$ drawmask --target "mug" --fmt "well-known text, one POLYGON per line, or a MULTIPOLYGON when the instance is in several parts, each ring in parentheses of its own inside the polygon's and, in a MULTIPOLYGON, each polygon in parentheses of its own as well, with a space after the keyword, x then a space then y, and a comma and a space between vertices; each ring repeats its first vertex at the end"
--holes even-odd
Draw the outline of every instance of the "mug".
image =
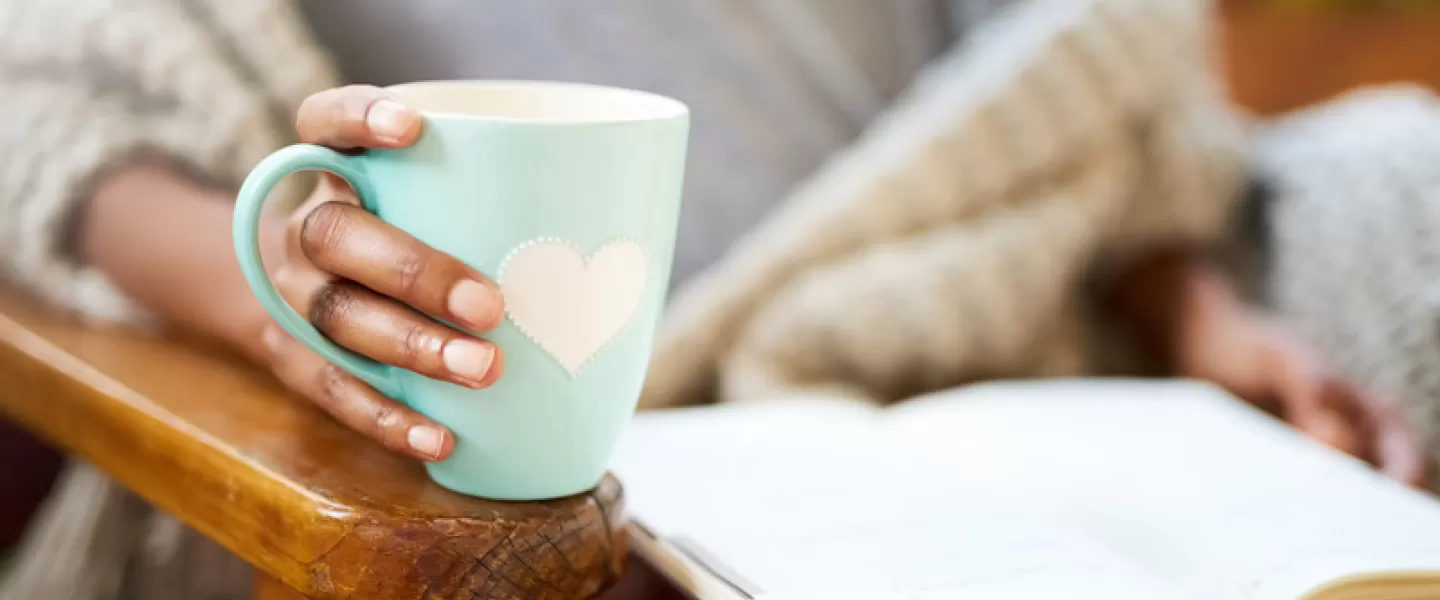
POLYGON ((389 88, 423 116, 423 132, 413 147, 349 155, 305 143, 281 149, 259 163, 239 190, 233 223, 236 252, 249 285, 281 327, 315 352, 391 397, 449 427, 456 434, 453 454, 445 461, 427 464, 428 474, 440 485, 469 495, 506 500, 550 499, 588 491, 603 477, 612 449, 638 402, 668 284, 675 243, 689 125, 689 109, 676 100, 644 92, 581 84, 507 81, 453 81, 404 84, 389 88), (490 389, 474 390, 373 361, 335 345, 284 301, 266 274, 259 251, 258 228, 265 199, 280 179, 301 170, 324 170, 342 177, 354 188, 367 211, 434 248, 458 258, 497 282, 507 305, 502 325, 479 336, 494 342, 504 354, 505 372, 490 389))

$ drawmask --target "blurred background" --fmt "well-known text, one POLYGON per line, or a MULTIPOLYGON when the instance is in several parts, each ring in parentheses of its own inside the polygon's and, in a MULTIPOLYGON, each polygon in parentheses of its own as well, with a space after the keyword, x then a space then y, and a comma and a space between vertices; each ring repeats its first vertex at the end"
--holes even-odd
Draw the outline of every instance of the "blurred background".
POLYGON ((1260 114, 1274 114, 1322 100, 1342 91, 1367 84, 1412 80, 1440 90, 1440 0, 1221 0, 1220 34, 1226 74, 1235 102, 1260 114))
MULTIPOLYGON (((1236 104, 1259 115, 1270 116, 1319 102, 1351 89, 1373 84, 1411 81, 1440 91, 1440 0, 1216 0, 1218 13, 1216 39, 1223 77, 1236 104)), ((0 419, 0 457, 24 456, 27 460, 0 460, 0 482, 26 482, 21 485, 9 484, 0 496, 0 560, 19 537, 30 515, 49 492, 62 460, 58 453, 38 448, 28 435, 0 419)))

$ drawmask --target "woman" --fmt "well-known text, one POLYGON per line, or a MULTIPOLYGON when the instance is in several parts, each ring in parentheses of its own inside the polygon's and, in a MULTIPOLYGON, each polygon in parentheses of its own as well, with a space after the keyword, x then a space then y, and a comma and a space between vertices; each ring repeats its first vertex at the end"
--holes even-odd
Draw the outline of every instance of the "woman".
MULTIPOLYGON (((1285 330, 1245 304, 1204 250, 1222 239, 1245 178, 1239 121, 1216 100, 1203 59, 1203 8, 1199 2, 1029 0, 999 15, 983 2, 928 0, 882 3, 627 0, 606 4, 485 1, 464 4, 309 1, 132 0, 121 2, 10 3, 0 8, 4 175, 0 185, 0 258, 14 281, 55 304, 98 318, 154 323, 209 334, 269 366, 281 381, 344 423, 417 460, 442 460, 454 447, 451 432, 342 373, 279 332, 252 298, 230 255, 229 204, 234 186, 260 158, 291 138, 351 150, 408 146, 424 128, 417 114, 378 87, 340 87, 325 45, 349 79, 376 83, 466 77, 582 80, 647 89, 676 96, 693 107, 694 143, 675 278, 681 285, 644 400, 650 406, 712 398, 750 400, 802 392, 884 401, 984 377, 1135 371, 1150 357, 1171 373, 1208 379, 1255 403, 1276 408, 1301 429, 1413 483, 1422 475, 1408 430, 1375 398, 1332 376, 1285 330)), ((292 194, 300 208, 267 224, 266 262, 288 299, 335 341, 380 360, 462 385, 483 388, 503 376, 503 349, 420 316, 411 306, 484 331, 503 318, 503 300, 486 276, 421 244, 359 209, 354 194, 332 177, 292 194)), ((245 570, 80 465, 69 469, 0 586, 0 598, 245 597, 245 570), (72 561, 77 547, 92 548, 85 561, 72 561)))

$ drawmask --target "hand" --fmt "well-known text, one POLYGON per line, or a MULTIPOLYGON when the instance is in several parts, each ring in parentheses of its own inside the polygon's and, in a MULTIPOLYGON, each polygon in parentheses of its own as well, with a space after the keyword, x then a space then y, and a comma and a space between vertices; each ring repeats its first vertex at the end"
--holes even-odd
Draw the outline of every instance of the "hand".
POLYGON ((1368 461, 1392 478, 1417 487, 1424 486, 1426 462, 1418 441, 1395 406, 1382 397, 1363 391, 1326 371, 1320 361, 1290 333, 1267 317, 1242 308, 1220 310, 1201 322, 1186 339, 1178 356, 1182 374, 1214 382, 1239 397, 1285 419, 1300 431, 1334 448, 1368 461))
MULTIPOLYGON (((339 178, 326 173, 309 199, 283 227, 284 247, 279 262, 266 259, 273 281, 289 303, 335 343, 373 359, 437 379, 476 389, 492 385, 503 371, 503 357, 495 344, 437 322, 435 316, 474 332, 491 331, 503 317, 503 300, 495 284, 457 259, 434 250, 362 209, 353 191, 339 178)), ((427 461, 443 460, 453 449, 453 435, 438 423, 384 396, 345 371, 330 364, 271 323, 261 329, 263 354, 275 374, 286 384, 347 425, 393 449, 427 461)), ((423 121, 386 90, 368 86, 350 86, 313 94, 300 107, 296 125, 301 140, 345 151, 409 146, 418 138, 423 121)))

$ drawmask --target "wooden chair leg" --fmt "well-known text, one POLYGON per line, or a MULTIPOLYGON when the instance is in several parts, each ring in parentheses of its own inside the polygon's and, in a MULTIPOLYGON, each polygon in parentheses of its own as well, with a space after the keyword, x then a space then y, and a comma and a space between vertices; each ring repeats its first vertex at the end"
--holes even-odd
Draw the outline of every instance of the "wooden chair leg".
POLYGON ((254 600, 305 600, 302 596, 286 585, 257 570, 255 574, 254 595, 254 600))

